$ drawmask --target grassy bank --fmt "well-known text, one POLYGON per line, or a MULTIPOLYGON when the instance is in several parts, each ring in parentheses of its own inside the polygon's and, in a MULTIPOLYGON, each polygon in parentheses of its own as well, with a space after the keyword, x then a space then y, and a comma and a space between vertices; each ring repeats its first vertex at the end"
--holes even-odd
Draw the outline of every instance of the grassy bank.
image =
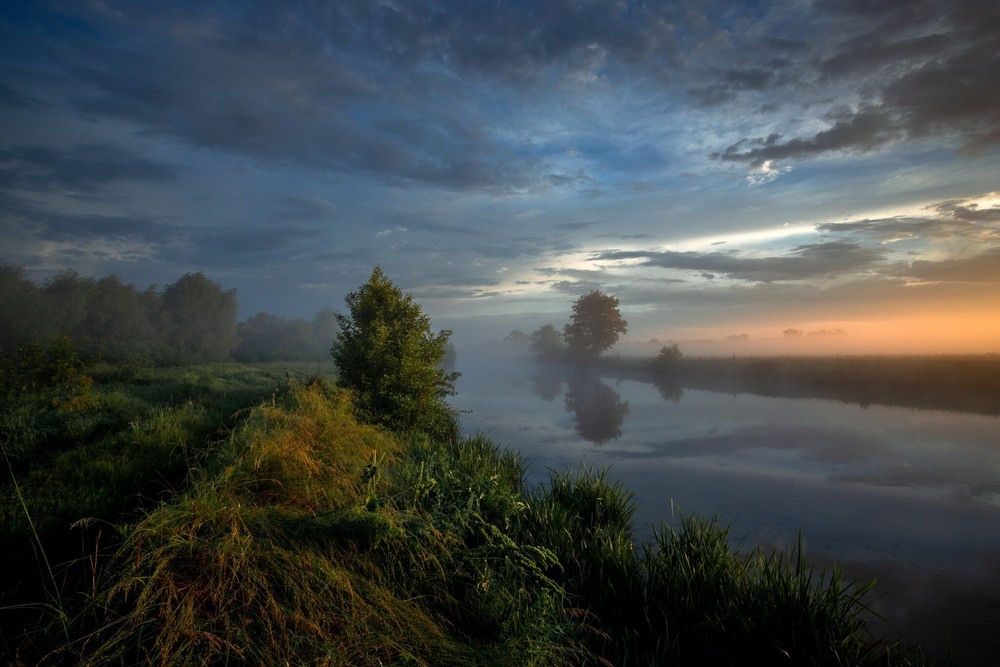
POLYGON ((11 528, 9 546, 29 553, 40 583, 29 590, 4 581, 3 638, 8 660, 25 664, 286 664, 376 665, 921 664, 920 657, 871 640, 860 617, 869 588, 811 571, 802 554, 736 553, 729 547, 725 529, 714 521, 691 518, 659 529, 652 541, 638 543, 632 529, 635 506, 628 491, 598 471, 554 472, 548 485, 529 491, 523 487, 525 463, 518 455, 480 436, 439 443, 419 435, 402 437, 357 421, 351 397, 323 380, 287 381, 281 370, 228 366, 156 371, 81 370, 93 383, 7 394, 6 414, 18 416, 35 396, 34 430, 25 427, 11 453, 3 507, 11 528), (100 517, 72 550, 69 523, 90 515, 100 517))

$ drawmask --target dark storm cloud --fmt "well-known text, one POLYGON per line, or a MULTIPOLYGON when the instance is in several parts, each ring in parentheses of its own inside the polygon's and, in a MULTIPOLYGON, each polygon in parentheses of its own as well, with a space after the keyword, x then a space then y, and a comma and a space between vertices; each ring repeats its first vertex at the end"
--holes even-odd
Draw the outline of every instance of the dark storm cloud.
POLYGON ((285 249, 303 242, 307 242, 319 237, 319 233, 313 230, 284 226, 279 228, 261 229, 251 229, 241 228, 229 230, 198 239, 196 244, 200 252, 206 252, 215 257, 222 257, 227 255, 242 256, 248 255, 265 256, 274 254, 282 255, 285 249))
POLYGON ((289 220, 308 221, 329 219, 337 215, 337 206, 321 196, 307 197, 294 195, 284 197, 280 203, 279 207, 272 219, 277 222, 289 220))
POLYGON ((796 138, 783 141, 781 135, 773 134, 764 139, 742 140, 728 147, 721 153, 714 153, 713 157, 725 161, 749 162, 758 166, 769 160, 803 159, 834 151, 864 151, 871 150, 887 143, 898 135, 898 131, 881 110, 871 109, 839 119, 831 127, 808 138, 796 138))
POLYGON ((26 40, 23 48, 34 48, 47 57, 46 67, 59 69, 90 88, 74 87, 71 103, 87 115, 125 119, 153 134, 174 138, 189 144, 270 161, 289 161, 312 169, 363 172, 395 185, 423 184, 455 190, 513 190, 531 187, 576 185, 584 173, 547 172, 543 161, 512 148, 491 133, 472 91, 482 84, 527 90, 553 79, 584 77, 609 54, 617 61, 645 70, 665 70, 673 49, 671 21, 650 9, 607 3, 551 2, 543 5, 444 3, 374 3, 365 1, 294 6, 265 2, 174 12, 163 6, 120 5, 105 13, 69 5, 62 20, 52 18, 42 50, 26 40), (66 30, 69 22, 84 29, 66 30))
POLYGON ((769 282, 795 280, 831 276, 868 269, 883 259, 883 251, 849 242, 825 242, 799 246, 793 249, 786 255, 774 257, 744 257, 728 253, 677 252, 673 251, 608 251, 597 254, 593 259, 597 261, 640 259, 643 266, 688 270, 700 273, 708 272, 746 281, 769 282))
MULTIPOLYGON (((494 110, 482 98, 516 96, 519 102, 546 111, 559 88, 601 79, 613 92, 640 83, 650 103, 676 84, 702 105, 737 104, 744 94, 782 100, 794 91, 793 104, 826 106, 827 129, 803 136, 748 137, 713 155, 719 159, 751 163, 810 157, 833 151, 868 151, 903 137, 957 135, 967 147, 1000 143, 1000 116, 990 94, 1000 82, 1000 11, 988 0, 963 0, 942 11, 939 3, 821 3, 813 8, 781 3, 765 7, 726 2, 703 6, 603 2, 471 3, 461 1, 384 3, 361 1, 296 4, 257 2, 212 5, 178 12, 167 6, 110 3, 103 9, 70 4, 32 18, 37 29, 30 39, 8 26, 12 72, 43 72, 52 80, 73 81, 63 102, 95 117, 125 119, 149 134, 264 161, 323 171, 362 173, 389 184, 501 192, 583 186, 594 177, 587 170, 553 170, 547 155, 534 153, 495 130, 505 122, 503 103, 494 110), (843 111, 831 107, 820 81, 848 79, 864 93, 861 102, 843 111), (735 30, 727 21, 757 26, 756 30, 735 30)), ((614 169, 662 169, 669 161, 646 141, 639 153, 605 156, 614 169)), ((27 99, 23 86, 0 83, 0 99, 14 103, 27 99)))
POLYGON ((122 147, 110 144, 92 144, 78 145, 66 150, 58 150, 39 145, 14 146, 0 150, 0 187, 12 189, 23 189, 42 192, 53 190, 94 190, 115 182, 171 182, 177 178, 177 169, 170 165, 149 160, 122 147))
POLYGON ((0 82, 0 105, 8 105, 28 108, 32 108, 39 105, 36 101, 26 97, 8 85, 0 82))
POLYGON ((832 105, 824 118, 830 127, 814 134, 788 138, 779 135, 744 139, 713 155, 716 159, 760 164, 769 160, 804 159, 831 152, 861 152, 873 150, 897 140, 941 137, 953 141, 953 147, 971 153, 1000 145, 1000 108, 993 100, 1000 85, 1000 5, 989 0, 966 0, 945 5, 929 0, 911 2, 842 3, 818 2, 811 29, 829 32, 810 46, 811 57, 801 61, 798 73, 787 80, 800 84, 825 84, 833 90, 846 81, 861 97, 844 110, 832 105))
POLYGON ((154 244, 171 242, 184 232, 154 217, 134 215, 109 215, 61 212, 52 210, 32 200, 13 195, 0 193, 0 208, 4 213, 5 232, 17 231, 23 235, 41 240, 68 242, 111 240, 130 240, 154 244))

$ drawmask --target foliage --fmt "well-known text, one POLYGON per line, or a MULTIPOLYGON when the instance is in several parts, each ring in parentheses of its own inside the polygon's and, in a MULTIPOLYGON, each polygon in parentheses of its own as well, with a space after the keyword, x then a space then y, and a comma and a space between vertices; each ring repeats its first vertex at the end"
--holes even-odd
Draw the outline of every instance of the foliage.
POLYGON ((232 353, 235 360, 243 362, 270 361, 315 360, 325 357, 336 335, 336 320, 332 309, 325 308, 320 310, 311 322, 302 318, 285 318, 265 312, 258 313, 238 324, 239 347, 232 353))
POLYGON ((226 290, 200 273, 188 274, 159 292, 153 286, 141 292, 114 274, 98 280, 70 271, 60 272, 39 288, 25 278, 23 268, 0 263, 0 307, 6 316, 0 322, 0 355, 10 357, 21 345, 68 337, 84 357, 100 356, 109 361, 147 364, 154 363, 184 363, 227 359, 236 346, 236 327, 237 307, 235 290, 226 290))
POLYGON ((502 342, 510 347, 521 348, 530 346, 531 342, 531 336, 518 329, 513 329, 504 337, 502 342))
POLYGON ((680 359, 684 356, 676 343, 669 346, 663 346, 656 357, 656 362, 659 367, 665 369, 673 368, 680 359))
POLYGON ((545 324, 530 335, 530 343, 529 350, 538 357, 544 359, 552 360, 560 358, 565 350, 563 338, 559 331, 551 324, 545 324))
POLYGON ((338 370, 338 383, 356 392, 358 406, 370 420, 398 431, 426 431, 440 436, 452 429, 453 419, 444 398, 454 392, 453 382, 459 375, 442 369, 450 330, 432 334, 430 321, 410 294, 405 294, 385 275, 380 267, 376 267, 366 283, 346 297, 349 313, 336 315, 340 329, 331 352, 338 370))
POLYGON ((604 351, 616 343, 620 334, 627 333, 627 322, 622 318, 618 308, 619 302, 616 297, 595 290, 580 297, 573 305, 572 321, 564 327, 564 336, 569 354, 577 359, 595 359, 604 351))
POLYGON ((238 309, 235 290, 223 290, 220 284, 198 272, 186 274, 165 289, 162 298, 170 329, 170 339, 184 357, 200 361, 218 361, 227 359, 239 343, 236 334, 236 320, 238 309))

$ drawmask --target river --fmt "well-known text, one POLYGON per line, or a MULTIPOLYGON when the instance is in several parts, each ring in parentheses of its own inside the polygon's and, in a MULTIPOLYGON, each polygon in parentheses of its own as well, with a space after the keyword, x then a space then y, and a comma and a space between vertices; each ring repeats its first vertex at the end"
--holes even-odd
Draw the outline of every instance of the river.
POLYGON ((461 410, 465 432, 480 432, 520 452, 530 464, 528 483, 545 482, 549 469, 605 468, 634 492, 638 505, 636 533, 643 537, 658 521, 676 522, 680 513, 718 517, 742 547, 761 545, 768 550, 793 548, 801 533, 809 560, 823 569, 835 563, 852 578, 879 580, 870 601, 873 610, 888 619, 874 627, 878 635, 921 644, 930 655, 943 659, 950 644, 958 665, 994 664, 1000 649, 1000 505, 1000 418, 966 413, 854 404, 807 398, 778 398, 677 388, 658 389, 649 383, 602 378, 594 373, 560 371, 527 360, 465 362, 452 405, 461 410))

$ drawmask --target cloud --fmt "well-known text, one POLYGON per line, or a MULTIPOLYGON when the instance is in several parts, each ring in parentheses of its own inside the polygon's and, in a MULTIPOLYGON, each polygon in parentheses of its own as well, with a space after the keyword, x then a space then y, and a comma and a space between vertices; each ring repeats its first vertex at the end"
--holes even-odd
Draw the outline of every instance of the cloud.
POLYGON ((747 183, 752 186, 756 186, 765 184, 775 180, 783 173, 789 173, 792 168, 787 166, 781 167, 777 166, 772 160, 765 160, 758 165, 753 166, 749 171, 747 178, 747 183))
MULTIPOLYGON (((288 162, 320 171, 360 172, 394 185, 422 184, 452 190, 518 191, 533 186, 574 185, 586 180, 582 171, 550 171, 542 161, 522 154, 494 131, 491 116, 480 107, 475 91, 497 84, 511 92, 528 96, 555 77, 579 85, 593 85, 608 60, 642 71, 665 71, 674 53, 671 22, 660 10, 601 2, 580 4, 566 1, 533 8, 511 3, 472 7, 465 2, 353 3, 285 8, 266 2, 249 3, 223 15, 210 10, 173 13, 159 7, 131 7, 112 16, 78 7, 71 18, 88 29, 62 36, 61 48, 44 51, 49 66, 78 82, 70 101, 80 111, 97 117, 123 119, 155 136, 168 137, 193 146, 234 153, 269 162, 288 162)), ((6 99, 22 97, 8 85, 6 99)))
POLYGON ((978 283, 1000 283, 1000 248, 990 248, 971 257, 949 259, 937 261, 917 260, 901 266, 894 272, 899 276, 925 281, 957 283, 971 282, 978 283))
POLYGON ((178 169, 171 165, 147 159, 121 146, 104 143, 88 143, 61 150, 39 145, 23 145, 0 149, 0 187, 4 188, 39 192, 69 190, 95 191, 117 182, 142 182, 165 183, 177 180, 178 169))
MULTIPOLYGON (((759 166, 767 161, 802 160, 833 153, 872 152, 902 139, 915 140, 936 136, 951 141, 954 148, 970 153, 982 152, 1000 144, 1000 108, 992 103, 993 91, 1000 87, 1000 11, 996 4, 977 0, 963 0, 949 5, 947 12, 931 0, 908 2, 851 3, 819 2, 803 28, 817 37, 806 49, 813 57, 797 59, 796 71, 783 79, 761 76, 723 78, 716 86, 728 81, 728 96, 742 89, 775 91, 786 85, 822 91, 813 101, 800 96, 798 102, 828 111, 815 119, 828 126, 812 133, 789 137, 777 135, 746 137, 711 155, 715 159, 759 166), (829 95, 840 89, 850 91, 848 98, 831 103, 829 95)), ((741 72, 754 73, 754 51, 749 52, 750 58, 741 72)))
POLYGON ((785 255, 770 257, 743 257, 734 253, 657 251, 608 251, 597 254, 593 259, 599 261, 631 260, 639 259, 644 266, 686 270, 719 274, 738 280, 757 282, 774 282, 833 276, 861 271, 870 268, 882 260, 884 253, 881 249, 866 247, 850 242, 825 242, 796 246, 785 255))
POLYGON ((881 110, 871 108, 860 112, 850 114, 836 121, 833 126, 808 138, 795 138, 782 142, 780 135, 773 134, 765 139, 742 140, 729 146, 722 153, 713 153, 712 157, 723 161, 747 162, 758 169, 768 164, 774 170, 773 162, 786 159, 803 159, 834 151, 865 152, 887 144, 898 136, 898 131, 881 110), (748 143, 754 147, 747 148, 748 143))

